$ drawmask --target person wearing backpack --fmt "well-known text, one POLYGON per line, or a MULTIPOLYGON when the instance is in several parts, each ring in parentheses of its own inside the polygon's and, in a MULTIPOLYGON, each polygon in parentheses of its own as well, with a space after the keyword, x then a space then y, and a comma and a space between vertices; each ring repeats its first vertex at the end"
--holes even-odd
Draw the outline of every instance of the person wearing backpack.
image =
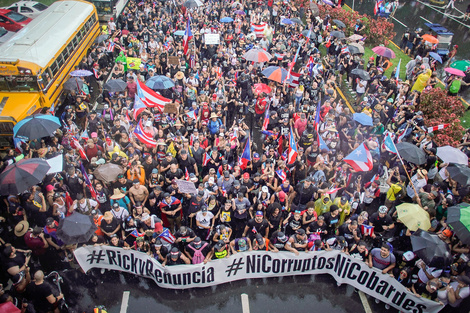
POLYGON ((193 241, 186 246, 185 251, 186 256, 190 259, 192 264, 198 264, 202 263, 206 264, 211 258, 211 248, 209 244, 205 241, 202 241, 200 237, 196 237, 193 241))

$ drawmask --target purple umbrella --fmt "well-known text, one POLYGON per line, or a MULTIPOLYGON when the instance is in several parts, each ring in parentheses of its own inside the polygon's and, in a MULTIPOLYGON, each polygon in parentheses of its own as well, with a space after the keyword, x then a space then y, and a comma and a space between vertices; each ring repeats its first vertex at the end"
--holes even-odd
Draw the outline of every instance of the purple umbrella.
POLYGON ((330 5, 331 6, 335 6, 335 5, 332 1, 328 0, 323 0, 324 3, 330 5))
POLYGON ((90 71, 86 70, 75 70, 70 73, 71 76, 76 77, 84 77, 93 75, 94 74, 90 71))
POLYGON ((240 10, 235 10, 234 13, 238 15, 246 15, 246 13, 244 11, 240 10))
POLYGON ((372 49, 372 51, 378 55, 388 58, 394 58, 396 57, 394 52, 390 49, 382 46, 377 46, 372 49))

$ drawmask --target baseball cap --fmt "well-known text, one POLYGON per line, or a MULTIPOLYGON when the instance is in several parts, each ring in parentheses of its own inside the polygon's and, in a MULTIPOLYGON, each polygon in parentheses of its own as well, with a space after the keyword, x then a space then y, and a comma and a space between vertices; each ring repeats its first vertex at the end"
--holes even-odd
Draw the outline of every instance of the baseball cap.
POLYGON ((98 136, 96 132, 92 132, 91 134, 91 138, 97 138, 98 136))
POLYGON ((306 233, 304 229, 301 228, 297 230, 296 233, 300 235, 305 235, 306 233))
POLYGON ((287 241, 287 237, 284 232, 278 232, 277 237, 278 240, 282 242, 283 242, 287 241))
POLYGON ((278 194, 279 199, 280 201, 284 201, 286 196, 285 192, 281 190, 278 194))
POLYGON ((163 226, 161 221, 159 221, 155 223, 154 226, 154 231, 159 232, 157 231, 161 231, 163 230, 163 226))
POLYGON ((255 152, 254 154, 253 152, 253 158, 255 159, 259 159, 260 158, 259 154, 255 152))
POLYGON ((230 173, 228 171, 224 171, 223 174, 224 177, 226 178, 230 177, 230 173))
POLYGON ((52 217, 48 217, 46 220, 46 225, 49 225, 55 222, 55 221, 52 217))
POLYGON ((378 211, 379 213, 386 214, 388 210, 389 209, 385 206, 383 205, 379 207, 378 211))
POLYGON ((261 211, 257 211, 256 214, 256 216, 263 216, 263 212, 261 211))
POLYGON ((201 209, 202 212, 207 212, 208 211, 207 206, 203 206, 201 209))
POLYGON ((415 254, 411 251, 408 251, 403 254, 403 258, 407 261, 410 261, 414 259, 415 258, 415 254))
POLYGON ((452 231, 448 229, 446 229, 442 231, 442 234, 447 237, 449 238, 452 237, 452 231))
POLYGON ((134 179, 133 182, 133 184, 139 184, 139 182, 140 184, 139 179, 134 179))
POLYGON ((243 176, 244 179, 246 179, 250 178, 250 174, 248 173, 244 173, 243 176))

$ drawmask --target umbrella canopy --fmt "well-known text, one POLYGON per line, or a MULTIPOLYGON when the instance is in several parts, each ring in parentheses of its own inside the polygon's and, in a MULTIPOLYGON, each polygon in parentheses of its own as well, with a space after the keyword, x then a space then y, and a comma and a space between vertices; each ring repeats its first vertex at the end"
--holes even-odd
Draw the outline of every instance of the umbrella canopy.
POLYGON ((256 93, 263 93, 261 92, 270 93, 272 91, 271 87, 268 86, 268 85, 261 83, 257 83, 259 84, 254 84, 254 88, 256 93))
POLYGON ((450 67, 453 68, 463 71, 466 71, 467 67, 470 67, 470 61, 468 60, 458 60, 460 61, 456 61, 451 64, 450 67))
POLYGON ((470 204, 466 203, 460 203, 460 204, 448 208, 447 214, 447 218, 446 222, 450 225, 455 233, 462 242, 466 244, 470 244, 470 204))
POLYGON ((340 28, 345 28, 346 26, 343 22, 337 19, 333 19, 333 22, 340 28))
POLYGON ((277 81, 275 82, 283 83, 287 77, 288 73, 285 69, 280 67, 274 66, 270 66, 268 67, 262 71, 262 74, 268 78, 270 80, 277 81))
POLYGON ((235 10, 234 13, 238 15, 246 15, 246 13, 244 11, 240 10, 235 10))
POLYGON ((335 5, 332 1, 328 0, 321 0, 326 4, 327 4, 331 6, 335 6, 335 5))
POLYGON ((396 56, 394 52, 390 49, 382 46, 377 46, 372 49, 372 51, 378 55, 389 58, 395 58, 396 56))
POLYGON ((335 37, 339 39, 344 38, 345 38, 345 36, 344 32, 340 31, 333 31, 329 34, 333 37, 335 37))
POLYGON ((93 173, 97 179, 102 180, 107 183, 108 183, 112 182, 116 180, 118 175, 123 173, 123 169, 119 166, 115 164, 111 163, 108 163, 101 165, 96 168, 93 173))
POLYGON ((238 6, 238 5, 243 6, 240 2, 237 1, 231 4, 232 8, 238 6))
POLYGON ((21 193, 31 187, 42 181, 50 168, 50 165, 44 160, 37 158, 33 158, 29 159, 23 159, 8 166, 0 175, 0 195, 15 195, 21 193))
POLYGON ((451 264, 453 259, 448 245, 437 236, 421 229, 419 229, 411 235, 411 241, 413 249, 413 252, 429 266, 441 267, 445 267, 451 264))
POLYGON ((354 47, 358 49, 359 51, 359 53, 364 54, 365 50, 364 51, 364 46, 358 43, 351 43, 348 45, 348 49, 350 47, 354 47))
POLYGON ((403 159, 409 162, 417 165, 424 164, 426 161, 426 156, 423 150, 421 149, 415 145, 407 142, 401 142, 396 145, 398 152, 402 158, 403 159))
POLYGON ((104 85, 103 89, 104 89, 110 92, 120 92, 125 90, 128 84, 121 79, 113 79, 111 80, 110 80, 104 85))
POLYGON ((299 18, 293 17, 295 18, 291 18, 290 20, 295 23, 302 25, 304 25, 304 24, 299 18))
POLYGON ((363 37, 363 36, 356 34, 351 35, 349 38, 348 36, 348 40, 353 41, 361 40, 363 37))
POLYGON ((265 62, 269 61, 272 57, 272 55, 262 49, 252 49, 248 51, 243 55, 243 58, 249 61, 258 62, 265 62))
POLYGON ((59 118, 51 115, 37 114, 26 118, 21 121, 14 126, 13 131, 15 137, 19 137, 26 138, 30 140, 38 139, 52 135, 54 131, 58 129, 61 125, 59 118))
POLYGON ((234 19, 230 17, 225 17, 221 19, 220 22, 225 23, 229 23, 234 21, 234 19))
POLYGON ((94 74, 90 71, 86 70, 75 70, 70 73, 70 76, 75 77, 84 77, 91 76, 94 74))
POLYGON ((353 119, 359 123, 366 126, 373 126, 373 122, 372 117, 364 113, 354 113, 353 115, 353 119))
POLYGON ((350 54, 353 55, 359 54, 363 54, 365 52, 361 52, 359 48, 357 46, 349 45, 347 47, 349 51, 350 54))
POLYGON ((353 69, 351 72, 351 73, 360 77, 361 79, 366 80, 370 80, 371 78, 368 72, 362 69, 353 69))
POLYGON ((439 40, 435 37, 431 35, 427 34, 425 34, 420 37, 425 41, 429 42, 433 44, 435 44, 439 43, 439 40))
POLYGON ((456 163, 451 163, 446 168, 451 178, 456 181, 460 184, 465 186, 466 185, 470 183, 470 168, 464 165, 456 163))
POLYGON ((283 24, 290 25, 295 23, 290 20, 291 19, 286 18, 284 19, 282 19, 281 22, 283 24))
POLYGON ((80 84, 77 79, 78 78, 73 77, 71 78, 70 78, 63 84, 63 88, 66 90, 71 91, 80 91, 81 89, 79 86, 80 84))
POLYGON ((398 218, 409 230, 414 231, 419 230, 417 229, 428 230, 431 226, 430 221, 430 217, 427 211, 426 211, 416 204, 408 203, 404 203, 396 207, 398 215, 398 218))
POLYGON ((179 31, 175 31, 174 34, 176 36, 184 36, 185 32, 184 30, 177 30, 179 31))
POLYGON ((98 36, 95 40, 95 42, 99 44, 100 43, 108 39, 109 37, 109 35, 105 34, 98 36))
POLYGON ((317 5, 317 4, 312 1, 310 1, 310 9, 312 13, 312 15, 316 17, 317 16, 319 16, 319 9, 317 5))
MULTIPOLYGON (((304 30, 300 33, 305 37, 307 37, 309 34, 309 30, 304 30)), ((310 39, 315 39, 316 37, 315 33, 314 32, 310 32, 310 39)))
POLYGON ((66 244, 70 244, 83 243, 88 241, 96 230, 98 228, 94 223, 92 216, 86 215, 76 212, 75 211, 72 215, 68 216, 60 221, 57 231, 57 237, 61 240, 66 244))
POLYGON ((462 77, 465 77, 465 73, 461 70, 454 68, 445 68, 444 70, 448 73, 454 75, 462 77))
POLYGON ((430 52, 429 55, 430 56, 437 61, 442 64, 442 57, 438 54, 434 52, 430 52))
POLYGON ((201 1, 197 0, 188 0, 184 2, 183 6, 187 8, 194 8, 202 6, 204 4, 201 1))
POLYGON ((443 146, 437 148, 437 154, 436 154, 440 159, 446 163, 456 163, 461 164, 467 166, 468 164, 468 157, 465 153, 458 149, 451 146, 443 146))
POLYGON ((158 75, 152 77, 146 81, 146 86, 154 90, 166 89, 174 87, 175 85, 174 81, 166 76, 162 75, 158 75))

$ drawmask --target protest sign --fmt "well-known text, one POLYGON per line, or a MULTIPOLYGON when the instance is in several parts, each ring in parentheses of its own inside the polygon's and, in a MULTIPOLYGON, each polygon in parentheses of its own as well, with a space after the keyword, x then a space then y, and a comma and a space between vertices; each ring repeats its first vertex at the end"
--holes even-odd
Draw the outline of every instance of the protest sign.
POLYGON ((179 190, 181 193, 185 193, 194 194, 194 196, 197 192, 197 190, 194 183, 190 181, 182 180, 176 180, 179 190))
POLYGON ((207 45, 216 45, 220 44, 220 35, 218 34, 204 34, 204 38, 206 46, 207 45))

